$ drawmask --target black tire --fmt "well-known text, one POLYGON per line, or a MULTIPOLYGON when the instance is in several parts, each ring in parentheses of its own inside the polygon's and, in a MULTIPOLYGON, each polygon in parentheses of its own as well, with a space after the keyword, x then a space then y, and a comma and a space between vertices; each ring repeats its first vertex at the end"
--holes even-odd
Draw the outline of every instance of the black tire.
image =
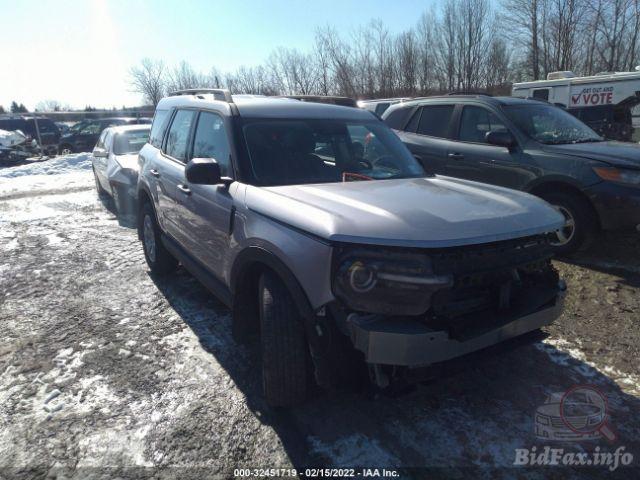
POLYGON ((174 272, 178 266, 178 262, 164 246, 161 239, 161 231, 157 222, 154 210, 150 203, 147 200, 142 207, 138 219, 138 231, 142 244, 146 261, 150 269, 154 274, 161 275, 165 275, 174 272), (153 252, 150 247, 151 243, 147 241, 149 239, 153 241, 153 252), (149 222, 148 226, 145 222, 149 222))
POLYGON ((74 153, 74 149, 72 145, 66 144, 59 146, 59 154, 61 155, 65 155, 69 154, 74 153))
POLYGON ((548 202, 562 213, 568 219, 573 218, 573 232, 571 236, 566 235, 566 229, 564 236, 568 238, 568 241, 561 241, 560 235, 554 246, 554 250, 557 255, 569 255, 587 249, 592 239, 596 232, 597 222, 594 213, 586 199, 580 197, 574 194, 558 192, 542 195, 542 198, 548 202))
POLYGON ((104 198, 108 196, 108 192, 104 189, 100 183, 96 172, 95 169, 92 169, 94 177, 97 193, 100 198, 104 198))
POLYGON ((275 407, 288 407, 302 403, 306 399, 307 391, 307 367, 308 347, 304 332, 303 322, 289 291, 281 280, 271 272, 266 272, 260 277, 259 292, 261 342, 263 386, 265 398, 269 405, 275 407))

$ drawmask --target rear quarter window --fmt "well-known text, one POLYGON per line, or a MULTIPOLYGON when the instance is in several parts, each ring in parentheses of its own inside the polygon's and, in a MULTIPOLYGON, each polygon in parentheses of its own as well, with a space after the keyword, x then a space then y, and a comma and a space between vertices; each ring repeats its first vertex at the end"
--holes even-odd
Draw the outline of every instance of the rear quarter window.
POLYGON ((413 110, 412 108, 398 108, 389 112, 384 121, 390 128, 398 130, 402 130, 405 126, 407 122, 409 116, 413 110))

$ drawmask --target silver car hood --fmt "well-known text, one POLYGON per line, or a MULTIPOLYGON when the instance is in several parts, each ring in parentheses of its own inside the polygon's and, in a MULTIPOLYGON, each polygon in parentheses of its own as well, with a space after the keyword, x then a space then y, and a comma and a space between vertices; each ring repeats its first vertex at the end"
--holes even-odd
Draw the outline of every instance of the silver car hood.
POLYGON ((249 209, 282 223, 330 241, 395 246, 438 248, 492 242, 554 231, 564 223, 563 217, 547 203, 526 193, 470 181, 438 176, 431 178, 406 179, 269 187, 247 187, 245 201, 249 209))

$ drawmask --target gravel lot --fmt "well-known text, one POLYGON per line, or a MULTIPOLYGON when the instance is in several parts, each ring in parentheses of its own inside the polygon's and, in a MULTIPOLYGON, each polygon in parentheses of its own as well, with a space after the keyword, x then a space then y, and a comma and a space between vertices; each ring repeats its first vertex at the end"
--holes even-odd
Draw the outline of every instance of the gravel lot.
MULTIPOLYGON (((516 342, 464 362, 462 369, 396 397, 350 392, 319 392, 308 404, 288 412, 269 410, 261 398, 256 355, 253 349, 235 346, 230 336, 230 312, 185 271, 164 282, 150 276, 131 223, 117 218, 95 194, 90 171, 0 180, 0 478, 47 478, 232 477, 234 467, 368 466, 428 467, 436 477, 464 476, 471 472, 493 478, 602 478, 608 473, 605 467, 583 467, 577 470, 513 468, 515 449, 545 445, 534 437, 534 412, 548 394, 564 391, 577 384, 592 384, 606 394, 610 409, 610 424, 618 437, 613 444, 605 440, 559 444, 570 452, 611 451, 621 446, 634 455, 633 470, 619 468, 616 473, 629 479, 640 474, 640 328, 640 243, 638 236, 608 235, 601 238, 593 249, 571 263, 556 262, 569 287, 565 312, 542 341, 516 342)), ((417 479, 425 471, 408 472, 417 479)))

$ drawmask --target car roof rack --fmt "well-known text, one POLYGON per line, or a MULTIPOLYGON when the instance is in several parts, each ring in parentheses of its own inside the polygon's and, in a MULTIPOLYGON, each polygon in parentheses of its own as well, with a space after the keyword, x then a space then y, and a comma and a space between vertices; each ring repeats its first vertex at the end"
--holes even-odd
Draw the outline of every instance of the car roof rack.
POLYGON ((234 103, 231 93, 229 89, 215 88, 193 88, 191 89, 186 89, 174 91, 169 93, 169 96, 192 95, 196 95, 213 94, 215 100, 223 101, 229 103, 234 103))

